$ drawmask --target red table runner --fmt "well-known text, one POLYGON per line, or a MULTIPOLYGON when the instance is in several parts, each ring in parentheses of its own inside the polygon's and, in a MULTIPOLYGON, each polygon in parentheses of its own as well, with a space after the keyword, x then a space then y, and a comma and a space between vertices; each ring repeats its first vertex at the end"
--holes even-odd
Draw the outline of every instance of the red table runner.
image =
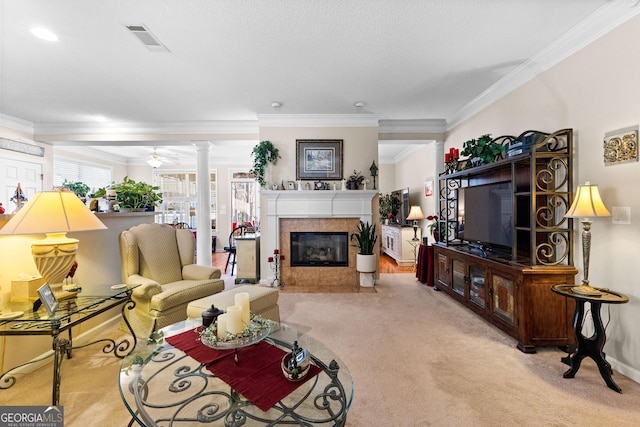
POLYGON ((322 370, 316 366, 311 364, 308 375, 300 381, 296 382, 288 381, 283 375, 280 364, 286 352, 268 343, 262 341, 255 345, 238 349, 238 364, 234 359, 235 350, 216 350, 206 346, 200 341, 198 328, 164 339, 170 344, 204 365, 215 375, 263 411, 266 411, 322 370))

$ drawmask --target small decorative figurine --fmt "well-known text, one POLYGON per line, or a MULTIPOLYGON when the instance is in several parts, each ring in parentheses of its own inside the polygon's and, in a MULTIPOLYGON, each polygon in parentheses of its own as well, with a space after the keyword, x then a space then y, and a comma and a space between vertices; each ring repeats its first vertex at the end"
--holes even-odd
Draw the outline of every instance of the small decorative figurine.
POLYGON ((16 204, 16 208, 14 212, 15 213, 16 213, 20 210, 24 203, 28 201, 28 200, 25 196, 21 188, 20 183, 18 183, 17 187, 14 193, 14 196, 9 200, 16 204))

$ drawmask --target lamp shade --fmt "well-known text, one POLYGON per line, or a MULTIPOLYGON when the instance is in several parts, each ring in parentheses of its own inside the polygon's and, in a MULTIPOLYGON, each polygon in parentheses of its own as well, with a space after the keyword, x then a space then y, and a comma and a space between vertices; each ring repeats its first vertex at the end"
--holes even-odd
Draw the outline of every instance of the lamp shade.
POLYGON ((591 217, 610 216, 610 212, 609 212, 601 199, 597 185, 591 185, 588 180, 585 185, 577 187, 577 192, 573 202, 569 210, 565 215, 565 217, 572 218, 591 217))
POLYGON ((410 220, 421 220, 425 218, 420 206, 411 206, 410 212, 407 218, 405 219, 410 220))
POLYGON ((38 193, 15 214, 0 231, 4 235, 46 234, 46 238, 32 243, 32 255, 37 268, 45 281, 52 285, 52 289, 58 293, 61 289, 63 280, 75 271, 74 265, 78 246, 78 239, 66 237, 66 232, 77 231, 99 230, 107 228, 82 202, 72 191, 49 191, 38 193))
POLYGON ((38 193, 21 208, 0 231, 4 235, 10 234, 15 235, 55 233, 64 233, 72 231, 98 230, 107 228, 82 202, 72 191, 46 191, 38 193))

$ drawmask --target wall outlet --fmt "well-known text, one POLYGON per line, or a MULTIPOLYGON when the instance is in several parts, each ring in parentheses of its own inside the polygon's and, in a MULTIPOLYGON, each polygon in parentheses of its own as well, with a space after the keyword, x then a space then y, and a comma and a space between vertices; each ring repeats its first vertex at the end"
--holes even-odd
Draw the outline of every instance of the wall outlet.
POLYGON ((631 224, 631 214, 630 207, 612 207, 612 224, 631 224))

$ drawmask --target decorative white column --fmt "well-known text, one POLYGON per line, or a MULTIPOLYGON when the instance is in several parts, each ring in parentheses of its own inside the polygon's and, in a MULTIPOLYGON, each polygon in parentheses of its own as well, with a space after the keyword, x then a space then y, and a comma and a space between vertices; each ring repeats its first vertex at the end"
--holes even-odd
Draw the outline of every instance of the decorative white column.
POLYGON ((196 247, 197 251, 197 265, 212 266, 211 250, 212 246, 211 218, 210 213, 211 198, 210 189, 210 176, 209 157, 210 143, 207 141, 193 143, 197 149, 196 181, 197 195, 197 207, 196 211, 197 219, 196 225, 197 231, 196 247))

